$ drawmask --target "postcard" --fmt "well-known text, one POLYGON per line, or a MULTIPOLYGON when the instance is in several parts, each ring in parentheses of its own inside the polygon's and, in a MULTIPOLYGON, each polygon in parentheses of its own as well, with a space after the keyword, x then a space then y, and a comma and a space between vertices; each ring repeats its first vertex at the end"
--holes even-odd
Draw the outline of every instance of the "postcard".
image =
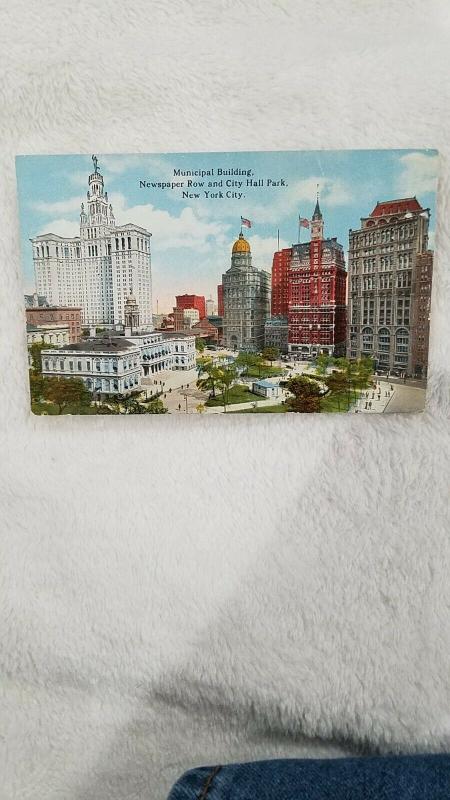
POLYGON ((95 155, 29 155, 16 158, 31 406, 34 414, 152 414, 197 415, 244 413, 389 413, 424 409, 427 378, 438 155, 434 150, 373 150, 95 155))

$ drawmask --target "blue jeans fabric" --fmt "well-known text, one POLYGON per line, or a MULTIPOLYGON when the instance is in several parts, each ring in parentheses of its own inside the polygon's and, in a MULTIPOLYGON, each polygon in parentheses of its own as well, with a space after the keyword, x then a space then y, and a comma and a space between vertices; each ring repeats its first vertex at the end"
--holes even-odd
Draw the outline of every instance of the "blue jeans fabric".
POLYGON ((167 800, 450 800, 450 754, 389 757, 366 757, 331 759, 295 759, 263 761, 212 767, 201 767, 188 771, 177 781, 167 800))

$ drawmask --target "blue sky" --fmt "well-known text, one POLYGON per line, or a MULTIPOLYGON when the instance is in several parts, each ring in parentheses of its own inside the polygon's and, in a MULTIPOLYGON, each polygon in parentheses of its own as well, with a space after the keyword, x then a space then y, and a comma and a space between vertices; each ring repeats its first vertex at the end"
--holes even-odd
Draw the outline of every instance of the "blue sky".
MULTIPOLYGON (((118 224, 135 223, 151 230, 154 309, 158 298, 160 311, 171 311, 175 294, 193 293, 216 297, 216 287, 230 263, 231 245, 240 231, 240 215, 252 219, 252 229, 243 231, 251 244, 254 266, 270 270, 279 228, 281 247, 288 246, 297 240, 298 214, 310 218, 314 208, 318 183, 326 236, 336 236, 347 251, 349 228, 359 228, 360 217, 368 215, 378 201, 416 195, 423 206, 431 208, 430 247, 434 244, 435 199, 438 165, 437 152, 430 150, 373 150, 369 151, 316 151, 290 152, 98 155, 98 163, 118 224), (140 188, 140 180, 152 182, 188 181, 187 177, 174 177, 174 170, 215 170, 215 176, 191 179, 205 182, 202 188, 140 188), (217 168, 252 170, 252 180, 263 179, 263 187, 246 186, 247 176, 217 176, 217 168), (236 192, 236 196, 207 200, 204 191, 236 192), (209 190, 207 182, 223 179, 223 187, 209 190), (183 199, 182 191, 201 194, 199 198, 183 199), (243 186, 225 186, 226 180, 243 181, 243 186), (285 180, 286 186, 267 185, 268 180, 274 181, 285 180)), ((33 291, 34 283, 30 237, 50 232, 65 236, 78 236, 80 203, 86 198, 88 176, 93 168, 90 155, 18 156, 16 163, 19 194, 21 245, 26 290, 33 291)), ((302 240, 307 240, 309 231, 302 229, 302 240)))

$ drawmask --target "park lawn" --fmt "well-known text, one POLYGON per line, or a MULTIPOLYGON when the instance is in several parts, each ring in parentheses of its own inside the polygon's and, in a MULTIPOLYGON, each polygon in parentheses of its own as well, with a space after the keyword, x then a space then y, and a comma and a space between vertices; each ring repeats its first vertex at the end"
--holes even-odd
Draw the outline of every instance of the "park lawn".
POLYGON ((242 376, 244 378, 251 378, 262 379, 270 377, 279 376, 285 374, 286 372, 285 368, 276 367, 272 367, 268 365, 264 365, 260 368, 256 367, 249 367, 242 376))
MULTIPOLYGON (((330 393, 321 398, 320 409, 322 413, 347 413, 349 409, 348 406, 348 392, 341 392, 339 393, 330 393)), ((350 408, 354 401, 354 396, 352 391, 350 394, 350 408)), ((356 395, 359 396, 359 391, 356 395)))
POLYGON ((92 406, 86 406, 80 407, 76 405, 69 405, 64 408, 61 414, 59 412, 58 408, 55 404, 48 402, 38 402, 31 402, 31 409, 33 414, 39 415, 95 415, 97 412, 96 407, 92 406))
MULTIPOLYGON (((239 384, 231 387, 228 393, 228 398, 227 405, 250 402, 260 399, 258 396, 251 392, 247 386, 239 384)), ((223 406, 223 398, 221 393, 214 398, 211 398, 206 401, 205 405, 210 407, 223 406)))

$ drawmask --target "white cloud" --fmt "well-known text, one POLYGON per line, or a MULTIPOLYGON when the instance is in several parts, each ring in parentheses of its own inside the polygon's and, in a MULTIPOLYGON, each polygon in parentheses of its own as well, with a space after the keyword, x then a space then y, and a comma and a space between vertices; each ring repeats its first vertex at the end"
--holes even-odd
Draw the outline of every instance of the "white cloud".
POLYGON ((396 181, 396 190, 400 196, 416 196, 424 193, 435 192, 436 188, 438 171, 438 153, 428 154, 421 152, 411 152, 400 157, 401 172, 396 181))
POLYGON ((31 203, 31 207, 35 210, 49 215, 58 214, 66 214, 64 213, 79 211, 81 203, 79 196, 73 197, 66 200, 53 202, 35 202, 31 203))
MULTIPOLYGON (((317 184, 319 188, 321 209, 325 209, 350 204, 353 199, 351 192, 344 182, 338 179, 328 178, 321 176, 312 176, 305 179, 292 182, 286 187, 274 188, 266 192, 266 201, 262 203, 253 200, 252 189, 243 189, 245 196, 240 203, 240 207, 245 215, 250 218, 255 225, 261 224, 272 223, 275 229, 283 221, 291 217, 293 229, 297 225, 298 214, 310 218, 313 212, 316 200, 317 184)), ((202 216, 209 217, 216 215, 217 211, 216 201, 203 201, 199 206, 199 212, 202 216)), ((231 199, 220 201, 220 209, 223 215, 229 216, 231 211, 239 219, 236 209, 236 200, 231 199)))
MULTIPOLYGON (((251 249, 253 266, 271 271, 274 253, 277 249, 277 237, 262 237, 257 234, 251 235, 244 234, 249 242, 251 249)), ((280 240, 280 249, 290 247, 290 244, 283 240, 280 240)), ((229 243, 227 252, 231 253, 232 243, 229 243)))
POLYGON ((79 224, 77 222, 63 218, 58 218, 50 221, 43 226, 42 234, 51 233, 64 237, 73 238, 79 236, 79 224))
POLYGON ((151 204, 139 205, 127 208, 124 196, 120 194, 111 194, 111 200, 116 218, 120 224, 134 223, 150 230, 154 238, 153 248, 162 251, 174 248, 187 248, 204 253, 225 245, 230 226, 214 220, 209 221, 202 218, 190 207, 184 207, 178 215, 172 215, 167 211, 157 208, 151 204))

